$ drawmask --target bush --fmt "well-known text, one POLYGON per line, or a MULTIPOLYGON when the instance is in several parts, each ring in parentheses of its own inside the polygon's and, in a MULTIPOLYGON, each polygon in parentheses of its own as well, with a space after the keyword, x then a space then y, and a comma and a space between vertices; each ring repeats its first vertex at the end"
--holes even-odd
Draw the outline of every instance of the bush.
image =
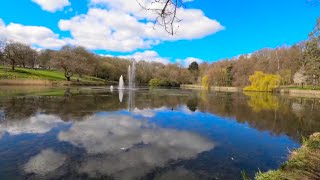
POLYGON ((201 79, 201 85, 203 89, 208 90, 210 86, 209 83, 209 78, 207 75, 205 76, 201 79))
POLYGON ((276 88, 280 85, 281 78, 279 75, 267 74, 264 73, 260 71, 256 71, 253 75, 249 77, 250 83, 251 81, 251 86, 248 86, 243 89, 246 91, 265 91, 269 92, 276 88))
POLYGON ((171 81, 167 79, 153 78, 155 79, 151 79, 149 82, 149 86, 154 87, 179 87, 180 85, 180 84, 174 81, 171 81))

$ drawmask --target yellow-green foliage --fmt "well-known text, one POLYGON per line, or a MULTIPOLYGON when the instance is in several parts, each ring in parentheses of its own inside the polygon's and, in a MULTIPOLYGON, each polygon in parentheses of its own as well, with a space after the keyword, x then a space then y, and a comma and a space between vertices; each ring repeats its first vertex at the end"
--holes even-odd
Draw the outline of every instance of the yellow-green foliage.
POLYGON ((203 77, 202 76, 201 83, 202 88, 208 90, 209 88, 209 78, 207 75, 203 77))
POLYGON ((248 86, 243 89, 246 91, 265 91, 269 92, 271 91, 280 85, 280 82, 281 78, 279 75, 267 74, 264 73, 260 71, 256 71, 253 75, 249 77, 250 83, 251 81, 251 86, 248 86))
POLYGON ((280 105, 278 98, 270 93, 249 92, 248 92, 244 92, 244 94, 250 97, 250 101, 249 99, 248 104, 253 110, 253 111, 258 112, 266 110, 278 110, 280 105))

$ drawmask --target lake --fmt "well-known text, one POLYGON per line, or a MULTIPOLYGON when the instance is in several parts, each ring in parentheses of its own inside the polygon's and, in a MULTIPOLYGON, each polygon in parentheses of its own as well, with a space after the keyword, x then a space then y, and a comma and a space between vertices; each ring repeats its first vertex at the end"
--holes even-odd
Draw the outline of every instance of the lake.
POLYGON ((241 171, 245 171, 250 177, 254 177, 255 172, 279 168, 282 163, 286 161, 291 150, 300 147, 300 139, 320 130, 320 99, 312 98, 304 98, 275 95, 267 93, 223 93, 176 89, 143 89, 132 91, 125 90, 118 92, 103 88, 64 88, 50 89, 33 87, 29 88, 1 87, 0 98, 0 179, 153 179, 241 179, 241 171))

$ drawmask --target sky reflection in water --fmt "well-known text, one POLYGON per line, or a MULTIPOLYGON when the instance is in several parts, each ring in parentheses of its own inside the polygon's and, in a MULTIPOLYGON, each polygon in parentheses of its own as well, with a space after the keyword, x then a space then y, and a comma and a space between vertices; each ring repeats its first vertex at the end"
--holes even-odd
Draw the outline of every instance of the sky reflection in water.
POLYGON ((57 179, 61 178, 94 179, 104 178, 125 179, 175 179, 179 178, 198 179, 210 179, 214 178, 235 179, 241 176, 240 171, 245 170, 251 175, 259 169, 263 171, 277 167, 287 158, 288 150, 299 147, 299 136, 306 136, 320 129, 319 101, 301 98, 278 97, 267 94, 245 94, 212 93, 206 94, 197 91, 177 90, 150 90, 115 92, 111 93, 106 90, 93 90, 77 89, 71 91, 72 96, 37 96, 28 94, 23 96, 7 96, 0 99, 1 114, 0 131, 1 136, 0 143, 0 178, 31 179, 57 179), (309 105, 313 107, 310 111, 309 105))

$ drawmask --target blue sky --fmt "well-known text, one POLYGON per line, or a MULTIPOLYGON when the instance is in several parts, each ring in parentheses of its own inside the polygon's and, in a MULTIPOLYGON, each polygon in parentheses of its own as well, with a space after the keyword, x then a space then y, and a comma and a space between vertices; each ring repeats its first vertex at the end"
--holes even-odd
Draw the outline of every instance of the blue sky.
POLYGON ((133 0, 52 0, 3 0, 0 9, 0 32, 0 38, 18 41, 29 44, 38 49, 49 48, 56 49, 67 44, 84 46, 97 54, 108 55, 140 59, 146 59, 150 61, 189 63, 194 60, 211 62, 224 58, 230 58, 241 54, 250 53, 265 47, 278 47, 284 45, 291 45, 307 38, 308 34, 312 29, 317 19, 320 15, 320 6, 311 6, 303 0, 196 0, 186 3, 186 8, 181 10, 180 17, 183 23, 178 30, 176 37, 171 37, 163 32, 161 27, 156 27, 155 31, 146 24, 154 18, 152 14, 138 10, 133 0))

